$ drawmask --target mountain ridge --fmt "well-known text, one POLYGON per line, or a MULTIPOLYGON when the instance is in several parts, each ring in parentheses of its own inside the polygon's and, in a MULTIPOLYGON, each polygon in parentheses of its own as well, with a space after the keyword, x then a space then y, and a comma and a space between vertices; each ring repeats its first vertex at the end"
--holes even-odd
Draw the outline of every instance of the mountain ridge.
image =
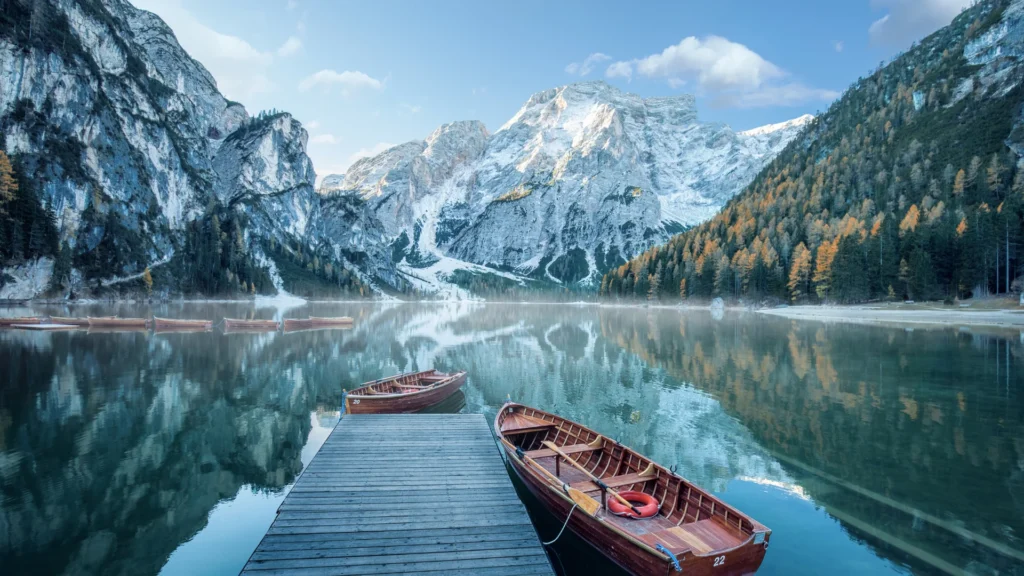
MULTIPOLYGON (((407 275, 422 276, 422 271, 445 259, 444 272, 461 262, 558 284, 594 285, 605 269, 675 231, 707 219, 808 122, 805 116, 750 134, 734 132, 724 124, 699 122, 693 95, 646 98, 619 90, 600 80, 570 84, 537 92, 493 134, 478 120, 443 124, 424 140, 412 140, 356 162, 342 175, 325 175, 321 192, 355 194, 367 201, 394 237, 399 268, 407 275)), ((444 280, 434 277, 419 287, 428 291, 444 280)))
POLYGON ((1024 216, 1024 0, 984 0, 961 13, 949 24, 853 85, 712 219, 650 250, 603 276, 601 294, 658 299, 726 297, 747 301, 852 302, 881 299, 945 299, 1003 293, 1020 289, 1020 243, 1024 216))

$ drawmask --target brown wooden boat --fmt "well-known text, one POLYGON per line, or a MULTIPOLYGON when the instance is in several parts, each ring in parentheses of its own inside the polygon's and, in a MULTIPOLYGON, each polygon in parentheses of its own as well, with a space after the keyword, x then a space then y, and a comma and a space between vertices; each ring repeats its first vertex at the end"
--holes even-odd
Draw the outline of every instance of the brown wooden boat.
POLYGON ((308 319, 287 319, 283 320, 283 330, 286 332, 312 329, 313 325, 311 320, 307 318, 308 319))
POLYGON ((79 330, 83 327, 74 325, 47 323, 39 323, 37 324, 17 324, 9 326, 12 328, 21 330, 40 331, 60 331, 79 330))
POLYGON ((764 559, 771 533, 769 529, 678 475, 635 452, 579 424, 549 413, 515 403, 507 403, 497 414, 494 426, 510 464, 527 487, 560 522, 569 517, 567 526, 596 549, 628 572, 639 575, 668 575, 677 573, 675 561, 686 576, 753 574, 764 559), (611 513, 617 502, 615 492, 630 491, 629 501, 634 504, 640 492, 651 504, 650 517, 636 519, 611 513), (576 502, 579 508, 570 513, 576 502))
POLYGON ((415 412, 436 404, 458 391, 465 382, 467 372, 463 371, 451 374, 428 370, 429 371, 402 374, 366 383, 361 387, 345 393, 344 405, 346 413, 402 413, 415 412))
POLYGON ((90 317, 88 319, 88 326, 91 328, 147 328, 149 325, 149 320, 145 318, 130 318, 108 317, 90 317))
MULTIPOLYGON (((50 316, 50 322, 54 324, 67 325, 81 327, 89 327, 89 318, 77 317, 58 317, 50 316)), ((106 317, 102 317, 100 318, 112 319, 116 318, 116 316, 110 316, 106 317)))
POLYGON ((155 330, 211 330, 213 323, 209 320, 197 320, 171 319, 156 317, 154 315, 153 324, 155 330))
POLYGON ((26 325, 31 324, 41 324, 43 319, 38 317, 4 317, 0 319, 0 326, 26 325))
POLYGON ((224 318, 224 326, 226 330, 235 330, 264 331, 277 330, 280 326, 280 322, 273 320, 254 320, 234 319, 224 318))
POLYGON ((345 316, 341 317, 309 317, 309 320, 312 325, 316 327, 337 326, 347 326, 354 323, 354 319, 350 317, 345 316))

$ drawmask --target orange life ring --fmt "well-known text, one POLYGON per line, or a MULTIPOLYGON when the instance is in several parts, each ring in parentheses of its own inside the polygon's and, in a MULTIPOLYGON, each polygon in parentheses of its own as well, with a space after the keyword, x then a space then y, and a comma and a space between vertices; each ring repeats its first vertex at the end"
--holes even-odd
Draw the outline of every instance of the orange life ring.
POLYGON ((657 500, 652 496, 643 492, 631 491, 618 492, 624 499, 633 504, 636 509, 640 512, 639 516, 630 508, 623 505, 615 498, 609 495, 607 497, 607 504, 608 510, 614 514, 631 518, 649 518, 654 516, 658 513, 660 506, 657 500))

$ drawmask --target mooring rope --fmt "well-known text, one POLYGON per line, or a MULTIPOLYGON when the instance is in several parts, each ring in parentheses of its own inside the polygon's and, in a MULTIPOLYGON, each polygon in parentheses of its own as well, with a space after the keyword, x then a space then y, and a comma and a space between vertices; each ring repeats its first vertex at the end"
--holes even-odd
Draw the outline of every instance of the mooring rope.
POLYGON ((547 546, 554 544, 560 537, 563 533, 570 519, 572 514, 578 506, 579 504, 574 502, 574 506, 571 508, 563 525, 557 536, 552 540, 548 542, 542 542, 542 545, 547 546))

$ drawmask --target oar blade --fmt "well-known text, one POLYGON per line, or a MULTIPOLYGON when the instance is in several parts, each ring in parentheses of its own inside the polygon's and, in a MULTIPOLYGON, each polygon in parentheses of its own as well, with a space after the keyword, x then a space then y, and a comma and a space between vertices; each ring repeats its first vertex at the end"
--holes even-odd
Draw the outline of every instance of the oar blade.
POLYGON ((600 504, 598 501, 579 490, 573 488, 569 488, 568 493, 571 499, 582 509, 592 516, 596 515, 596 514, 600 508, 600 504))

